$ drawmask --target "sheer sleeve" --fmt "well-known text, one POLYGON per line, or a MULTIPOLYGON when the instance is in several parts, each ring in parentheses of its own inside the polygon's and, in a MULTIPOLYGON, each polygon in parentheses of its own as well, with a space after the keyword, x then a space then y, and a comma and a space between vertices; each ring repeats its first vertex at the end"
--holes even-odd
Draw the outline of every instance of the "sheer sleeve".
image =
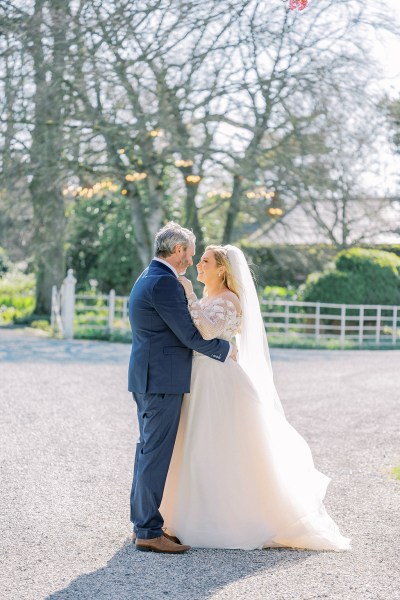
POLYGON ((188 299, 188 306, 190 314, 194 324, 199 331, 203 338, 207 340, 222 336, 226 339, 231 336, 225 334, 229 333, 233 336, 236 332, 237 320, 238 318, 235 306, 231 301, 220 297, 211 303, 203 306, 193 292, 188 299))

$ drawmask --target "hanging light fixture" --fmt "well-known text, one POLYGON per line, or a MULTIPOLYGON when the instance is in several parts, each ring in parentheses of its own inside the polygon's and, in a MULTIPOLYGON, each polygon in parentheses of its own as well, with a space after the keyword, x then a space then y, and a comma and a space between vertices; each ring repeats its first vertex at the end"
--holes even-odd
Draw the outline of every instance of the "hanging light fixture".
POLYGON ((179 168, 187 168, 193 166, 193 161, 191 160, 176 160, 175 162, 175 166, 179 168))
POLYGON ((201 178, 199 175, 189 175, 185 177, 186 181, 190 184, 197 184, 200 182, 201 178))
POLYGON ((278 192, 273 192, 271 195, 272 199, 269 205, 266 210, 267 214, 272 218, 278 218, 283 216, 284 212, 284 208, 279 196, 278 192))

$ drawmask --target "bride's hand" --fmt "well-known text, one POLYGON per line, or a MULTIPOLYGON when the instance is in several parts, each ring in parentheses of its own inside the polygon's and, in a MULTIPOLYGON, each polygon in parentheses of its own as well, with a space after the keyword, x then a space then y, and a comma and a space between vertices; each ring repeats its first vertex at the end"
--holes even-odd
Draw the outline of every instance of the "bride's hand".
POLYGON ((178 280, 184 288, 186 296, 189 297, 192 293, 193 295, 193 286, 191 281, 187 278, 182 275, 180 275, 179 277, 178 275, 178 280))
POLYGON ((238 358, 238 351, 237 347, 235 343, 231 342, 232 349, 230 354, 229 357, 230 358, 236 362, 237 362, 238 358))

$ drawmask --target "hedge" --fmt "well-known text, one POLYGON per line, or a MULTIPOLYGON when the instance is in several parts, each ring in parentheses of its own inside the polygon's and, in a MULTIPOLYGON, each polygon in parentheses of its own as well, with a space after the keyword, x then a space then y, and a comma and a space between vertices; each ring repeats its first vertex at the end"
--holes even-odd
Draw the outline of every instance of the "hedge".
POLYGON ((380 250, 370 250, 363 248, 355 248, 337 253, 333 266, 320 273, 315 273, 309 276, 299 295, 299 299, 304 301, 355 304, 400 305, 400 257, 394 253, 380 250))
MULTIPOLYGON (((277 245, 261 246, 243 243, 241 247, 252 267, 259 289, 266 286, 297 287, 305 282, 311 273, 325 271, 333 260, 338 251, 335 247, 327 244, 307 245, 277 245)), ((361 246, 365 249, 380 250, 395 253, 400 257, 400 245, 382 245, 377 246, 361 246)))

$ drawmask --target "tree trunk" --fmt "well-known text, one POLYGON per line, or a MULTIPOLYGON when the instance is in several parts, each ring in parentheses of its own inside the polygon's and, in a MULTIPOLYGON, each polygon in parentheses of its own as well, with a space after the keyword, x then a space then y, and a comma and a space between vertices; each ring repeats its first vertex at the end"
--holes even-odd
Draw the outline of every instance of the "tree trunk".
POLYGON ((132 224, 133 229, 136 242, 137 253, 141 263, 141 268, 144 270, 149 263, 153 255, 152 244, 149 234, 145 216, 139 193, 135 188, 135 186, 127 186, 128 190, 128 196, 131 204, 132 224))
POLYGON ((232 240, 232 236, 236 219, 240 209, 240 199, 242 191, 241 188, 241 181, 240 176, 236 175, 234 177, 233 184, 232 193, 226 219, 222 243, 225 244, 229 244, 232 240))
POLYGON ((186 183, 186 191, 185 206, 186 212, 185 227, 192 230, 196 238, 196 253, 202 253, 204 249, 204 236, 200 225, 197 206, 196 207, 195 200, 199 186, 195 184, 186 183))
POLYGON ((62 193, 61 161, 60 161, 63 144, 63 95, 62 84, 66 46, 66 27, 67 17, 64 4, 61 0, 51 0, 48 4, 54 46, 45 55, 42 32, 44 0, 36 0, 32 29, 32 53, 34 65, 35 91, 34 101, 35 109, 34 129, 32 133, 31 162, 33 175, 30 186, 34 215, 35 232, 34 237, 34 254, 37 273, 36 306, 35 311, 39 314, 49 314, 51 307, 51 289, 53 285, 60 286, 65 274, 64 247, 65 215, 64 201, 62 193))

